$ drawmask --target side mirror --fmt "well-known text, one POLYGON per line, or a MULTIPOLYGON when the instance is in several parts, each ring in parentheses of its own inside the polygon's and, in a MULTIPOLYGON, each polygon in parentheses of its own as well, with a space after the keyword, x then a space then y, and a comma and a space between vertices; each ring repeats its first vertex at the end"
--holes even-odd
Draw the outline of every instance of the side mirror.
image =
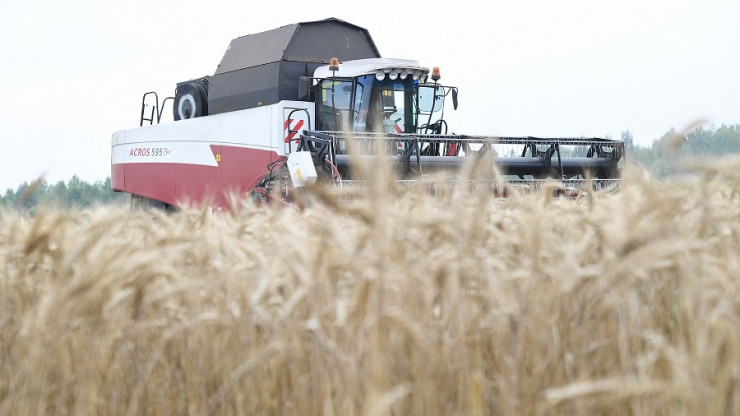
POLYGON ((452 94, 453 106, 454 110, 457 110, 458 106, 458 92, 457 88, 453 88, 452 90, 452 94))
POLYGON ((304 101, 309 99, 309 94, 310 78, 307 76, 300 76, 298 80, 298 100, 304 101))

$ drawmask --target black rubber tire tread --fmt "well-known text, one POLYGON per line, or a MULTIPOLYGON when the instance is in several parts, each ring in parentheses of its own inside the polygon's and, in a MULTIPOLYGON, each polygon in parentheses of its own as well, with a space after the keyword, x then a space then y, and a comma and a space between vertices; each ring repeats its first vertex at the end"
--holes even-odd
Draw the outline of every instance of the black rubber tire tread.
POLYGON ((173 116, 175 121, 183 119, 179 113, 179 108, 184 97, 188 95, 193 96, 195 107, 190 118, 200 117, 208 115, 207 100, 207 94, 205 88, 198 83, 194 82, 178 86, 176 93, 173 108, 173 116))

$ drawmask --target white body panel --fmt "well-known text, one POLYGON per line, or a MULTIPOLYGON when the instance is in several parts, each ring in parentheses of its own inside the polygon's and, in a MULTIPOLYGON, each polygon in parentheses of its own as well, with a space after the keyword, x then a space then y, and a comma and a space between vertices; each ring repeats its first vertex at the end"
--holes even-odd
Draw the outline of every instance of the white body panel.
POLYGON ((216 161, 210 151, 210 145, 228 145, 275 152, 281 155, 289 153, 296 147, 286 145, 287 130, 285 126, 289 113, 294 121, 290 128, 296 127, 295 120, 302 120, 301 131, 310 128, 314 119, 314 103, 299 101, 282 101, 277 104, 179 121, 165 124, 148 126, 116 132, 112 138, 112 164, 139 163, 174 163, 197 164, 216 166, 216 161), (144 152, 136 151, 144 148, 144 152))
POLYGON ((211 207, 229 207, 231 195, 247 195, 269 171, 268 165, 287 153, 296 150, 295 142, 303 130, 311 128, 314 115, 314 103, 299 101, 282 101, 272 105, 213 115, 120 131, 113 135, 111 157, 111 182, 113 190, 127 192, 172 205, 208 203, 211 207))

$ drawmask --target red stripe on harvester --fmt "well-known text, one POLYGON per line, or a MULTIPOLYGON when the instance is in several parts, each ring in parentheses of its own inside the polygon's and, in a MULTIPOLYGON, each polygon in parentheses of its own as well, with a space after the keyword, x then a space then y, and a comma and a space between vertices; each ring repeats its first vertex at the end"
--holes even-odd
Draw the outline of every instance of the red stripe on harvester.
MULTIPOLYGON (((298 131, 303 126, 304 122, 303 120, 299 120, 294 129, 292 129, 298 131)), ((292 137, 291 138, 292 140, 292 137)))
MULTIPOLYGON (((303 120, 298 120, 298 121, 294 129, 291 129, 285 139, 285 143, 287 143, 291 141, 295 136, 298 130, 303 126, 304 122, 303 120)), ((293 119, 289 120, 292 121, 292 120, 293 119)))

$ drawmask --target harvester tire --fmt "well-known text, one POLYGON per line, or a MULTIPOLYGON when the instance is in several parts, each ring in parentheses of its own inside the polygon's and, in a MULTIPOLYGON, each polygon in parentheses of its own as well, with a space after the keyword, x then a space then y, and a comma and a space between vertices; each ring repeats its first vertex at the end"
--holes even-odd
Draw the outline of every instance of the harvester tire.
POLYGON ((181 85, 177 89, 173 109, 175 121, 180 120, 193 118, 208 115, 207 102, 207 94, 205 88, 201 85, 197 83, 190 83, 181 85))

